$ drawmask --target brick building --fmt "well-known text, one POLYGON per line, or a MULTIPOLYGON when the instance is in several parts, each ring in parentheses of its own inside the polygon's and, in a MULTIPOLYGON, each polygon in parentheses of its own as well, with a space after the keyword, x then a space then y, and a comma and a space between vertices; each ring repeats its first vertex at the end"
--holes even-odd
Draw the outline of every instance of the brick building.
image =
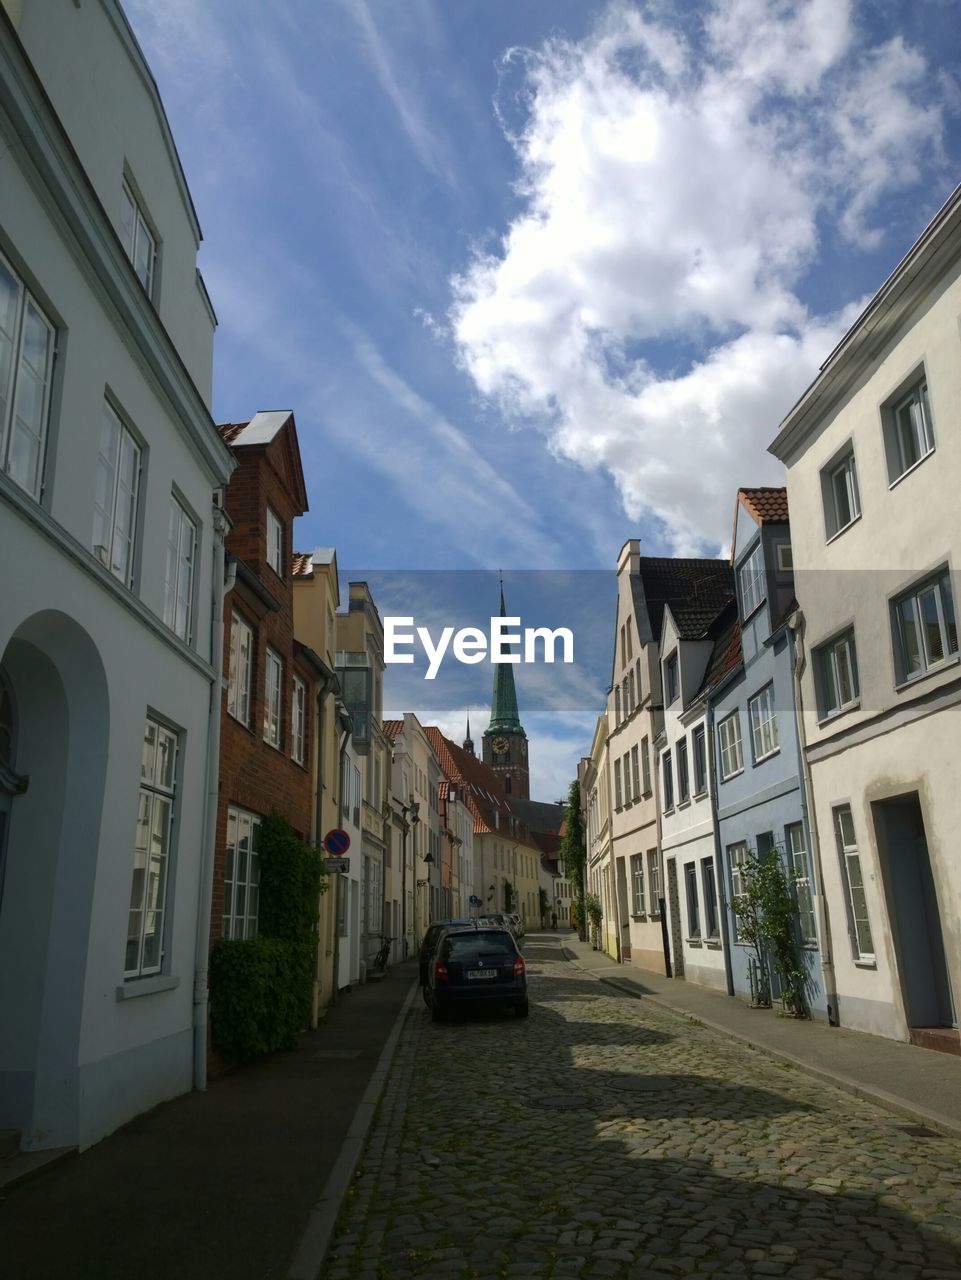
POLYGON ((319 656, 294 639, 292 522, 308 508, 293 413, 260 412, 247 424, 227 424, 218 429, 239 463, 226 490, 226 509, 233 527, 225 540, 233 582, 224 602, 224 669, 226 677, 221 720, 220 776, 210 940, 257 936, 259 872, 257 857, 261 819, 276 809, 287 818, 298 835, 310 839, 313 834, 312 733, 316 688, 327 670, 319 656))

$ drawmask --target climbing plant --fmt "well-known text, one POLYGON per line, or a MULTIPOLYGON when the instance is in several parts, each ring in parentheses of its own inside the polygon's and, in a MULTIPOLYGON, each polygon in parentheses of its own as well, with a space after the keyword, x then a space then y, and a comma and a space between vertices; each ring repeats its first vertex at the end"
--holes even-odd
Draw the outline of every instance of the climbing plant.
POLYGON ((743 891, 731 899, 731 907, 737 919, 739 937, 754 949, 760 981, 755 994, 756 1004, 771 1004, 771 969, 778 976, 782 1004, 797 1017, 808 1016, 806 992, 807 977, 800 952, 796 892, 797 876, 786 870, 779 850, 773 846, 762 855, 751 850, 740 866, 743 891))
POLYGON ((580 797, 580 784, 575 778, 570 785, 564 820, 559 856, 562 861, 566 878, 572 882, 574 887, 574 898, 571 909, 571 923, 577 928, 582 941, 586 941, 587 914, 585 908, 585 892, 584 871, 586 859, 586 849, 580 797))
POLYGON ((593 893, 585 895, 584 899, 586 916, 590 927, 591 939, 595 946, 598 945, 600 927, 603 916, 603 907, 598 897, 593 893))

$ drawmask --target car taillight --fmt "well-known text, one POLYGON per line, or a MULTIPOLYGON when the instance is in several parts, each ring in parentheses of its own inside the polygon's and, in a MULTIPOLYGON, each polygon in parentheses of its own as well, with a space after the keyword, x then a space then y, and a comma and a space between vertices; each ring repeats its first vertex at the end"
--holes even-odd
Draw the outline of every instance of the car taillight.
POLYGON ((515 978, 524 976, 526 972, 526 967, 524 958, 520 954, 515 959, 513 972, 515 978))
POLYGON ((449 979, 447 964, 441 961, 435 962, 434 972, 436 980, 445 982, 449 979))

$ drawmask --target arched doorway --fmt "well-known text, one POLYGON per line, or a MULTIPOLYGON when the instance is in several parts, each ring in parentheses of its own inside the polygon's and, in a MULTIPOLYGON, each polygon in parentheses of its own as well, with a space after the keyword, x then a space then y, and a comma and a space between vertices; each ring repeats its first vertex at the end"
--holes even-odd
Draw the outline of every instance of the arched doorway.
POLYGON ((71 1145, 77 1141, 79 1106, 79 1052, 83 999, 108 750, 109 718, 106 676, 99 654, 89 635, 73 620, 56 610, 35 614, 16 629, 0 659, 0 814, 3 880, 0 911, 0 1128, 19 1129, 24 1148, 71 1145))

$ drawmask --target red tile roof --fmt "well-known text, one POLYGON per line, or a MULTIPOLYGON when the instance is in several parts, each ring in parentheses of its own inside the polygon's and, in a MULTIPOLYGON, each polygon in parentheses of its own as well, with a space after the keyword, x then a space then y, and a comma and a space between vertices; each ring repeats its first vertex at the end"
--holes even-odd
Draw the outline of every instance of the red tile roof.
POLYGON ((313 577, 313 561, 312 554, 294 551, 292 555, 292 571, 294 577, 313 577))
POLYGON ((736 601, 732 601, 728 607, 717 616, 710 633, 714 639, 714 648, 703 679, 700 692, 705 694, 735 669, 742 662, 741 634, 736 601))
POLYGON ((757 523, 787 523, 789 519, 786 487, 742 488, 738 489, 738 500, 748 511, 757 523))
POLYGON ((404 720, 391 719, 393 720, 383 720, 383 726, 384 732, 388 738, 395 742, 402 735, 404 728, 404 720))

